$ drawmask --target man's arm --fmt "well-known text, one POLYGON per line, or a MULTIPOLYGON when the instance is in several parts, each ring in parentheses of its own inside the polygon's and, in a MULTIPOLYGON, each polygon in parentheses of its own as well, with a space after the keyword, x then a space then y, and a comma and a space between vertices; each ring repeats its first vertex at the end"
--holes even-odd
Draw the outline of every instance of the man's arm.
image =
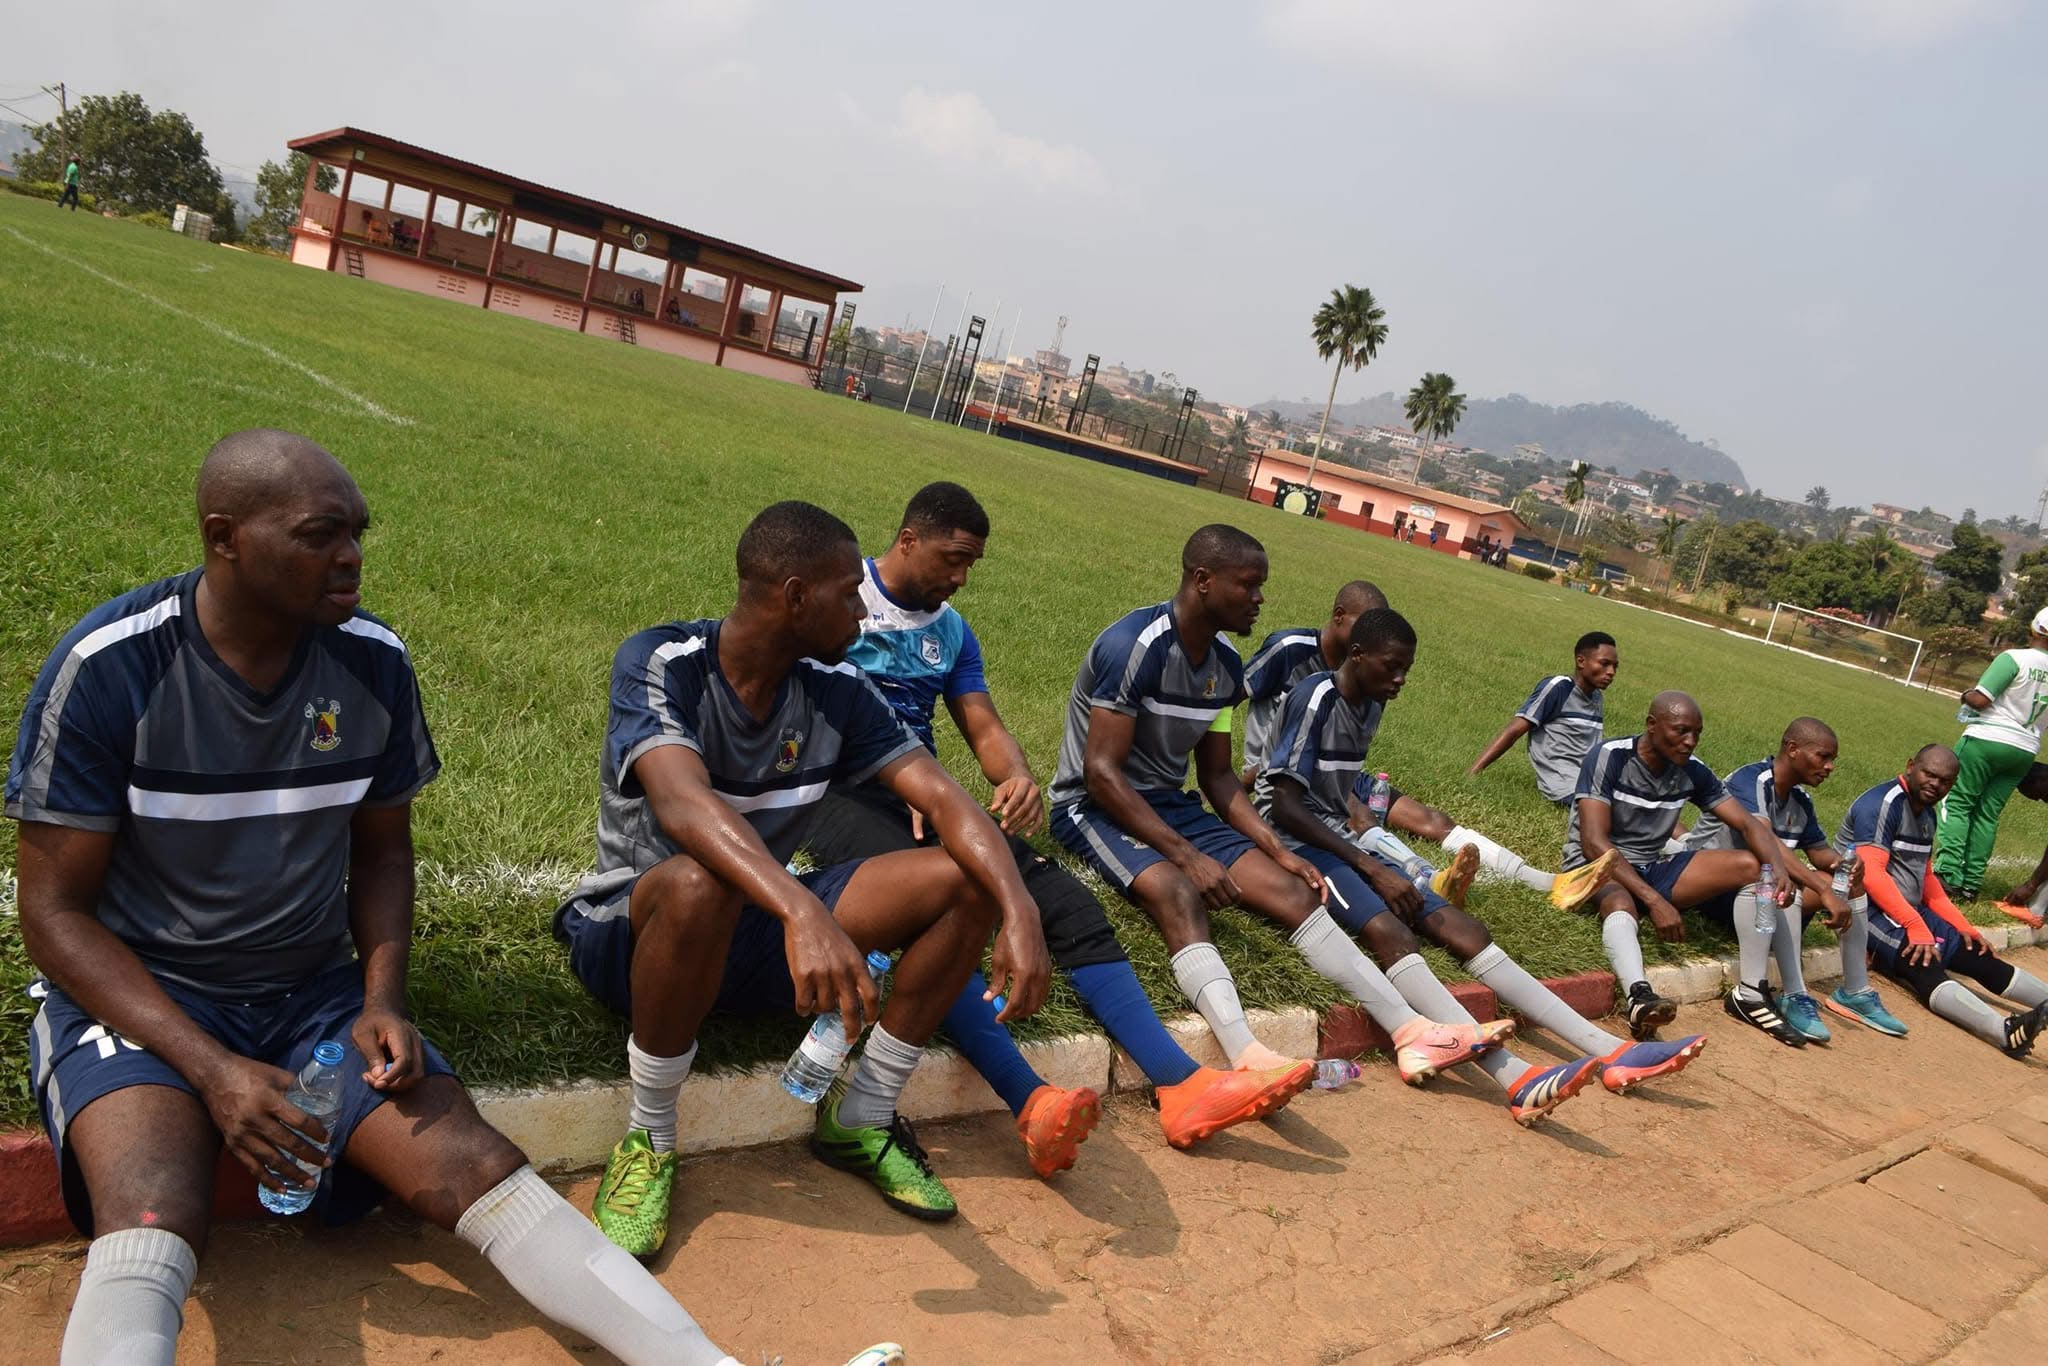
POLYGON ((990 808, 1004 833, 1027 839, 1044 824, 1044 806, 1040 790, 1021 746, 1003 722, 988 692, 971 692, 947 700, 948 709, 986 777, 994 787, 990 808))
POLYGON ((1889 851, 1881 845, 1867 844, 1857 845, 1857 854, 1866 871, 1865 892, 1879 909, 1902 927, 1908 942, 1901 954, 1908 963, 1926 965, 1936 961, 1936 942, 1919 911, 1909 904, 1889 872, 1889 851))
POLYGON ((352 1028, 351 1037, 368 1065, 364 1080, 377 1090, 402 1091, 417 1083, 424 1074, 424 1045, 408 1014, 407 979, 415 896, 415 864, 410 822, 410 802, 388 807, 359 807, 351 821, 348 896, 351 935, 363 971, 365 1007, 352 1028))
POLYGON ((1527 718, 1517 715, 1508 724, 1480 753, 1468 769, 1468 776, 1476 776, 1509 751, 1524 736, 1535 728, 1527 718))
POLYGON ((2005 899, 2009 903, 2027 907, 2039 892, 2044 882, 2048 882, 2048 849, 2044 849, 2041 859, 2034 870, 2027 879, 2012 890, 2005 899))
POLYGON ((1972 924, 1953 903, 1930 862, 1923 878, 1922 887, 1923 903, 1968 941, 1983 947, 1985 943, 1982 931, 1972 924))
POLYGON ((1210 908, 1218 909, 1235 903, 1241 894, 1225 867, 1194 848, 1167 825, 1131 785, 1123 769, 1135 735, 1136 718, 1107 706, 1092 708, 1082 770, 1088 795, 1128 836, 1156 850, 1189 878, 1210 908))
POLYGON ((932 824, 943 848, 1000 909, 1003 920, 992 953, 988 995, 1009 997, 998 1019, 1006 1022, 1030 1016, 1042 1005, 1050 984, 1050 965, 1038 908, 1026 889, 1006 839, 975 801, 927 751, 919 748, 889 763, 877 775, 878 780, 932 824))
POLYGON ((1849 920, 1848 901, 1836 895, 1833 889, 1832 875, 1843 860, 1830 845, 1823 843, 1805 849, 1806 865, 1790 859, 1788 863, 1802 890, 1815 893, 1824 914, 1824 921, 1830 929, 1838 931, 1847 927, 1849 920))
POLYGON ((1320 900, 1326 894, 1320 872, 1289 848, 1253 805, 1231 764, 1231 740, 1228 730, 1211 730, 1198 742, 1194 754, 1197 783, 1215 813, 1285 871, 1304 880, 1320 900))
POLYGON ((1397 915, 1408 921, 1421 912, 1423 901, 1414 884, 1340 834, 1309 810, 1302 785, 1292 775, 1276 772, 1270 781, 1272 825, 1281 832, 1303 844, 1338 855, 1363 878, 1397 915))
POLYGON ((2018 659, 2011 651, 2001 652, 1992 662, 1976 685, 1961 694, 1961 701, 1966 705, 1980 711, 1990 708, 1994 701, 2018 676, 2018 659))
MULTIPOLYGON (((1683 922, 1676 908, 1645 881, 1627 858, 1619 856, 1612 863, 1611 881, 1628 892, 1649 917, 1660 937, 1668 942, 1683 942, 1686 938, 1683 922)), ((1603 798, 1582 794, 1576 797, 1581 850, 1589 862, 1615 848, 1611 836, 1612 806, 1603 798)))
POLYGON ((26 953, 42 974, 99 1023, 166 1062, 194 1087, 234 1156, 265 1186, 282 1191, 288 1179, 310 1186, 318 1176, 279 1178, 271 1169, 282 1165, 279 1149, 317 1168, 329 1161, 291 1130, 325 1142, 325 1127, 285 1101, 291 1073, 232 1053, 198 1027, 168 996, 136 955, 100 922, 95 911, 114 848, 115 834, 30 821, 20 824, 17 866, 19 919, 26 953))

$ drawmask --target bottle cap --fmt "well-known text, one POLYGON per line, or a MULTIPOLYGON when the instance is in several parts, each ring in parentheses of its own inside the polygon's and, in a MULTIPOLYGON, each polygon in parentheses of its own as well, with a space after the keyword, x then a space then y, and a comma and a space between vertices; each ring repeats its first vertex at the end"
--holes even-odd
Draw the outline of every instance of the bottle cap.
POLYGON ((877 950, 869 952, 866 956, 866 963, 872 975, 878 976, 889 971, 893 964, 886 953, 877 950))
POLYGON ((314 1046, 313 1059, 320 1064, 328 1066, 337 1066, 341 1064, 345 1055, 343 1047, 340 1043, 332 1041, 324 1041, 314 1046))

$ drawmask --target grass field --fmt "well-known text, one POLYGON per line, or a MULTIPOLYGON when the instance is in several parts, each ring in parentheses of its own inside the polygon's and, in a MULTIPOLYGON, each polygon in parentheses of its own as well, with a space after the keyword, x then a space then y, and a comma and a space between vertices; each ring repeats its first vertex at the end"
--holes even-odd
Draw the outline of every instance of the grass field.
MULTIPOLYGON (((416 808, 423 872, 412 990, 422 1024, 476 1083, 617 1074, 623 1029, 584 999, 547 932, 547 911, 592 853, 596 774, 609 656, 624 635, 658 620, 720 614, 731 601, 733 538, 756 509, 800 495, 832 507, 879 547, 911 490, 937 476, 975 488, 995 520, 990 555, 958 601, 984 642, 997 701, 1048 781, 1066 694, 1085 646, 1108 620, 1172 591, 1180 543, 1196 524, 1231 519, 1265 540, 1274 567, 1262 629, 1320 621, 1339 581, 1372 577, 1421 629, 1420 666, 1375 751, 1402 785, 1545 864, 1556 861, 1562 819, 1536 796, 1519 754, 1472 781, 1463 769, 1539 676, 1568 667, 1569 642, 1587 628, 1607 628, 1622 641, 1623 671, 1609 698, 1610 734, 1629 728, 1656 689, 1684 685, 1701 699, 1709 724, 1702 755, 1723 771, 1766 753, 1789 716, 1813 711, 1842 732, 1842 769, 1818 800, 1831 829, 1851 795, 1895 770, 1923 740, 1954 738, 1953 703, 1850 670, 1343 529, 783 385, 0 195, 0 688, 0 725, 11 738, 33 676, 61 631, 105 597, 197 562, 190 485, 200 454, 225 431, 268 424, 306 432, 342 456, 371 499, 365 601, 409 640, 446 770, 416 808)), ((1504 943, 1540 973, 1603 966, 1596 928, 1517 889, 1492 888, 1477 903, 1504 943)), ((1320 1003, 1330 996, 1265 929, 1228 915, 1218 935, 1251 1004, 1320 1003)), ((0 958, 0 1122, 27 1122, 25 955, 10 928, 0 958)), ((2048 840, 2048 813, 2022 802, 2010 812, 1990 886, 2002 891, 2048 840)), ((778 1055, 800 1032, 796 1022, 718 1027, 705 1041, 711 1064, 778 1055)), ((1157 1001, 1180 1007, 1155 936, 1121 903, 1118 926, 1157 1001)), ((1081 1018, 1061 995, 1031 1027, 1064 1030, 1081 1018)))

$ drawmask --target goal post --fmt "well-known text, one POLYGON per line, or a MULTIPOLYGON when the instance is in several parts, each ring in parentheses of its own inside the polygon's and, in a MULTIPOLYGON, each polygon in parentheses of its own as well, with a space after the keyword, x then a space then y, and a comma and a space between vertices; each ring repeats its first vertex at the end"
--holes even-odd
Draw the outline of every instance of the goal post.
POLYGON ((1924 644, 1919 638, 1866 625, 1859 615, 1844 609, 1815 609, 1788 602, 1775 602, 1765 636, 1766 642, 1889 676, 1911 685, 1916 678, 1924 644))

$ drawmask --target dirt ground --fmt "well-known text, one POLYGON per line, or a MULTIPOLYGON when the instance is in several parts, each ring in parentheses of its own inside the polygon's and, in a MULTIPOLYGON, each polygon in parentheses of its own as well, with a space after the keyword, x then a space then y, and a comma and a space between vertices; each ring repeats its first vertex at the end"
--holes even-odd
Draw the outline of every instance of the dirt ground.
MULTIPOLYGON (((1346 1092, 1307 1095, 1269 1123, 1225 1133, 1190 1155, 1169 1150, 1141 1098, 1117 1097, 1075 1169, 1046 1184, 1032 1178, 1003 1116, 929 1126, 920 1133, 963 1209, 957 1222, 933 1228, 894 1214, 857 1180, 822 1167, 798 1144, 702 1158, 685 1166, 660 1276, 720 1344, 747 1363, 782 1352, 791 1366, 836 1363, 873 1339, 901 1340, 915 1363, 1244 1361, 1314 1363, 1414 1358, 1484 1346, 1480 1311, 1530 1291, 1646 1294, 1612 1269, 1633 1252, 1643 1266, 1824 1188, 1860 1154, 1938 1146, 1944 1134, 2034 1105, 2048 1121, 2048 1063, 2016 1064, 1886 990, 1912 1036, 1895 1041, 1843 1024, 1832 1047, 1790 1050, 1728 1020, 1715 1005, 1686 1008, 1677 1027, 1708 1033, 1711 1046, 1683 1076, 1622 1099, 1594 1087, 1532 1131, 1513 1125, 1482 1076, 1446 1078, 1415 1092, 1380 1065, 1346 1092)), ((595 1361, 596 1348, 542 1324, 466 1246, 407 1218, 381 1215, 344 1231, 308 1231, 280 1223, 234 1223, 217 1229, 187 1311, 181 1362, 595 1361)), ((0 1360, 53 1361, 84 1249, 74 1242, 0 1256, 0 1360)), ((1945 1351, 2048 1268, 2048 1234, 2037 1265, 1939 1337, 1945 1351)), ((587 1209, 593 1178, 566 1187, 570 1200, 587 1209)), ((2048 952, 2028 950, 2019 959, 2048 976, 2048 952)), ((1562 1309, 1534 1330, 1568 1333, 1562 1309)), ((1550 1041, 1533 1035, 1523 1051, 1539 1060, 1550 1041)))

